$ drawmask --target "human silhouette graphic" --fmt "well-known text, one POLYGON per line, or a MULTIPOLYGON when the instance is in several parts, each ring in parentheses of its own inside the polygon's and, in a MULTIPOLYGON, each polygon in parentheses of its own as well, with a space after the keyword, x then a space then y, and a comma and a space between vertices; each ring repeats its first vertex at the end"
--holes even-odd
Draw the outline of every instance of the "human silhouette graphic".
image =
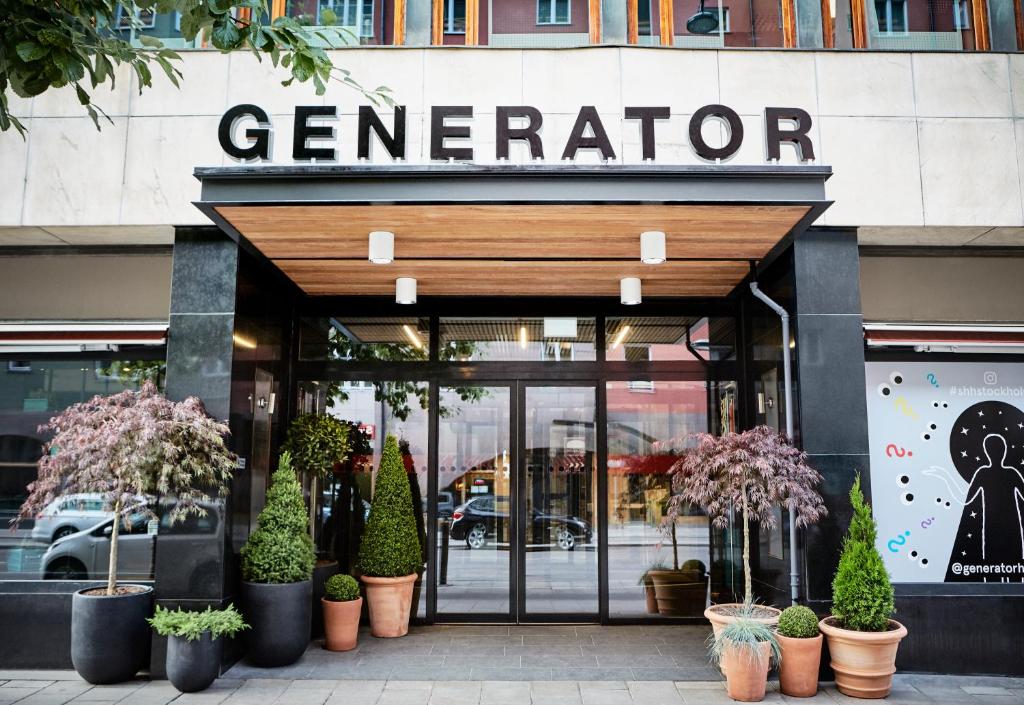
POLYGON ((992 401, 973 405, 962 413, 950 431, 950 453, 957 470, 968 486, 963 499, 963 507, 945 578, 946 582, 1024 582, 1024 456, 1024 412, 1009 404, 992 401))

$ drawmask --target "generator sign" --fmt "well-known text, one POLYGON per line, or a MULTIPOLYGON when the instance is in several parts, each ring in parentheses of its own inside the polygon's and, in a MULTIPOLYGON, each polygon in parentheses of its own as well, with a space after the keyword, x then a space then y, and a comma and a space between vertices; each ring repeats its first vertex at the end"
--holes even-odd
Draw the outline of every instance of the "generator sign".
MULTIPOLYGON (((605 161, 618 158, 596 106, 581 106, 569 134, 559 140, 543 135, 544 115, 538 108, 526 105, 506 106, 494 107, 493 140, 496 160, 508 160, 512 143, 524 144, 532 161, 558 156, 562 160, 574 160, 581 152, 594 151, 605 161)), ((715 104, 701 107, 689 118, 686 138, 693 153, 706 162, 728 161, 738 153, 745 139, 743 123, 738 113, 728 106, 715 104), (725 137, 718 145, 709 144, 702 131, 707 121, 722 123, 725 137)), ((227 155, 242 162, 270 161, 274 126, 266 111, 254 104, 237 104, 222 116, 218 132, 220 145, 227 155)), ((436 106, 430 107, 429 160, 472 162, 478 157, 473 143, 474 133, 486 128, 474 124, 474 106, 436 106)), ((337 105, 295 106, 291 142, 291 157, 297 161, 337 161, 338 138, 334 123, 339 118, 337 105)), ((381 116, 370 106, 359 106, 356 135, 358 160, 371 159, 372 146, 379 145, 393 161, 407 159, 407 107, 395 106, 392 116, 381 116)), ((813 121, 804 109, 787 107, 766 107, 763 114, 765 159, 770 162, 780 160, 783 145, 791 145, 802 162, 815 160, 814 148, 809 135, 813 121)), ((625 127, 638 131, 644 161, 657 161, 658 136, 671 116, 671 108, 662 106, 626 106, 622 118, 625 127)))

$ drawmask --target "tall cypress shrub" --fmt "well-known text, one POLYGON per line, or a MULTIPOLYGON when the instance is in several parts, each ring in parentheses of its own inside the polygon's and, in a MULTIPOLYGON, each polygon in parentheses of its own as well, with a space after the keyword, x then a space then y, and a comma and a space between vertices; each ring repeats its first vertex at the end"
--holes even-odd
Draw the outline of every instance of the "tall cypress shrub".
POLYGON ((838 568, 833 583, 833 598, 832 615, 843 629, 870 632, 882 632, 887 630, 889 617, 894 613, 894 591, 882 558, 876 547, 877 527, 863 495, 858 475, 849 494, 853 510, 853 514, 843 546, 838 568))
POLYGON ((315 562, 315 553, 312 540, 307 532, 306 506, 303 499, 301 487, 291 466, 291 453, 283 452, 267 493, 265 506, 258 518, 258 527, 249 537, 241 552, 242 577, 245 581, 257 583, 291 583, 310 580, 315 562))
POLYGON ((397 440, 389 434, 386 439, 375 484, 369 519, 362 537, 359 554, 359 567, 362 574, 375 577, 401 577, 416 573, 422 566, 421 550, 412 503, 411 491, 397 440))

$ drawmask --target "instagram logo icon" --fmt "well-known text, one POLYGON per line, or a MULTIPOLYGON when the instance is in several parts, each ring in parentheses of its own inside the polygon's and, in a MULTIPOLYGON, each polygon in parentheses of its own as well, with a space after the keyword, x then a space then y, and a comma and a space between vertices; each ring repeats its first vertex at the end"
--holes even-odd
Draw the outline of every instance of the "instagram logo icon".
POLYGON ((997 384, 998 380, 997 375, 995 371, 986 371, 983 375, 984 384, 989 385, 993 385, 997 384))

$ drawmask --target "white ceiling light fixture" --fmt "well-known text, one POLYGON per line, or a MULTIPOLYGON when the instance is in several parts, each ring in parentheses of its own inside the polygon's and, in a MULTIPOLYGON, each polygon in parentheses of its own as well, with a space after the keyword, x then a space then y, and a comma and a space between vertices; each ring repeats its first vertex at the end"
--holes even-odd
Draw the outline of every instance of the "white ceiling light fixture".
POLYGON ((369 261, 376 264, 390 264, 394 259, 394 233, 389 231, 373 231, 369 233, 369 261))
POLYGON ((641 285, 641 280, 636 277, 625 277, 620 280, 620 302, 624 305, 637 305, 642 302, 641 285))
POLYGON ((662 231, 646 231, 641 233, 641 261, 647 264, 659 264, 665 262, 667 258, 666 253, 666 234, 662 231))
POLYGON ((417 280, 414 278, 404 277, 396 278, 396 303, 406 305, 416 304, 417 299, 417 280))

